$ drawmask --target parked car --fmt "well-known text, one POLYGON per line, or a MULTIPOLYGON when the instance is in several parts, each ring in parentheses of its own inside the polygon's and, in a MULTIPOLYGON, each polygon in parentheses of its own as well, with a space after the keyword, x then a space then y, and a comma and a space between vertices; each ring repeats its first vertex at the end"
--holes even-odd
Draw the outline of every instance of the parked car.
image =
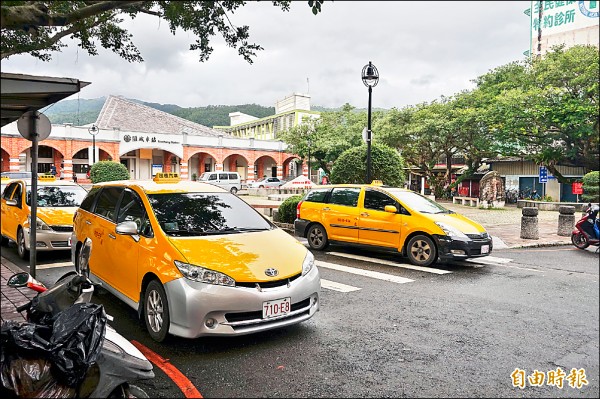
MULTIPOLYGON (((74 183, 62 180, 57 180, 53 175, 39 175, 37 183, 37 196, 36 251, 70 250, 70 236, 73 230, 73 217, 76 210, 87 193, 84 188, 74 183)), ((19 180, 10 180, 2 193, 0 208, 1 208, 1 225, 2 242, 6 243, 9 239, 16 242, 18 255, 24 259, 28 258, 30 249, 31 203, 31 180, 19 180)))
POLYGON ((331 243, 338 243, 346 245, 362 245, 373 248, 390 250, 399 252, 415 265, 422 266, 429 266, 439 258, 443 260, 468 258, 486 256, 492 252, 492 239, 481 225, 440 205, 424 196, 410 190, 385 186, 380 183, 368 185, 353 184, 318 186, 310 190, 298 204, 295 224, 295 235, 302 237, 306 237, 311 248, 317 250, 323 250, 331 243))
POLYGON ((235 195, 241 188, 241 179, 240 174, 236 172, 218 171, 220 172, 215 171, 211 172, 205 172, 200 176, 199 181, 209 183, 225 189, 229 191, 235 195))
POLYGON ((180 180, 176 174, 158 173, 152 181, 117 181, 94 184, 76 213, 74 221, 72 259, 77 268, 78 251, 86 238, 91 238, 93 251, 89 263, 91 278, 137 311, 143 319, 151 337, 160 342, 169 334, 188 338, 214 335, 227 336, 247 334, 295 324, 310 319, 319 308, 320 275, 311 252, 299 241, 273 224, 240 198, 226 190, 211 184, 180 180))
POLYGON ((275 188, 279 187, 284 184, 285 184, 285 181, 280 179, 276 177, 267 177, 256 181, 248 183, 248 188, 275 188))

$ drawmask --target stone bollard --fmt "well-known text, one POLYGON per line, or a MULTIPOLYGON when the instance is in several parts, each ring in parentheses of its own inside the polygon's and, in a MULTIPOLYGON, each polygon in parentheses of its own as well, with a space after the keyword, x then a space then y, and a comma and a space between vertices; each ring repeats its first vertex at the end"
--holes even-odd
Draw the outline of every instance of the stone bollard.
POLYGON ((522 207, 521 230, 520 237, 524 239, 539 239, 538 218, 538 208, 534 207, 522 207))
POLYGON ((569 206, 563 205, 565 206, 559 206, 558 230, 557 234, 561 236, 570 236, 574 228, 575 222, 575 206, 569 206))

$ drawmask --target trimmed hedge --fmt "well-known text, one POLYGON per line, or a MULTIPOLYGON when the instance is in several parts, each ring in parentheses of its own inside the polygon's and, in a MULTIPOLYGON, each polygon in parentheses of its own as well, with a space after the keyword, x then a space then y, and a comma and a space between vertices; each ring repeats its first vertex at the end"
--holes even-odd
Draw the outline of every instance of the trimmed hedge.
MULTIPOLYGON (((405 179, 405 173, 403 167, 404 163, 403 159, 395 149, 382 144, 373 143, 371 147, 371 180, 380 180, 386 185, 396 187, 402 187, 405 179)), ((365 143, 361 146, 352 148, 343 152, 334 163, 331 172, 331 183, 335 184, 348 183, 356 183, 360 184, 365 183, 366 175, 366 159, 367 147, 365 143)))
POLYGON ((302 195, 296 195, 289 197, 282 202, 278 209, 279 218, 281 223, 293 224, 296 217, 296 212, 297 206, 303 197, 302 195))
POLYGON ((109 181, 128 180, 130 177, 129 173, 126 167, 122 164, 118 162, 112 161, 101 161, 96 163, 91 167, 90 172, 90 178, 93 183, 97 183, 109 181))
POLYGON ((582 180, 583 182, 583 192, 582 197, 583 201, 588 202, 596 203, 600 202, 600 171, 592 171, 583 176, 582 180))

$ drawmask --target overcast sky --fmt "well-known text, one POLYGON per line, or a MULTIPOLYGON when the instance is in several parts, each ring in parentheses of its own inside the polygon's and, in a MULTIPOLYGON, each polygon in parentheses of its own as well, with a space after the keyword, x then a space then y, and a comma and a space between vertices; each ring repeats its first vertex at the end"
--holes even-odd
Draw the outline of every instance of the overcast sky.
POLYGON ((373 107, 384 108, 401 107, 452 95, 462 90, 474 88, 471 80, 498 66, 524 58, 523 52, 529 49, 529 17, 522 12, 530 6, 530 1, 467 1, 463 2, 403 1, 325 1, 322 12, 314 17, 306 1, 293 1, 290 12, 284 12, 265 1, 249 4, 229 17, 234 25, 250 25, 250 40, 263 46, 253 64, 249 64, 217 36, 212 41, 215 50, 207 62, 199 63, 197 53, 187 50, 194 40, 191 34, 179 32, 174 36, 169 32, 167 24, 146 14, 126 23, 144 59, 145 63, 128 63, 113 53, 99 48, 99 56, 91 56, 73 44, 61 53, 54 53, 52 62, 43 62, 27 55, 14 56, 1 62, 2 72, 9 72, 75 78, 92 83, 80 91, 79 98, 95 98, 114 94, 149 102, 176 104, 183 107, 215 105, 233 105, 253 103, 268 106, 295 92, 310 93, 312 105, 335 107, 348 103, 358 108, 367 107, 368 93, 361 80, 361 70, 370 60, 379 69, 380 81, 373 91, 373 107))

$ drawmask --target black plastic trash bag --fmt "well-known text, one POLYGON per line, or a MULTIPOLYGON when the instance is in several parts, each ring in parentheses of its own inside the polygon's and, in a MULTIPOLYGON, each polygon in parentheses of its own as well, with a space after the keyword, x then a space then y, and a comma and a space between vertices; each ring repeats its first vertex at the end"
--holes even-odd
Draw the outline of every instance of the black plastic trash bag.
MULTIPOLYGON (((28 369, 35 370, 26 366, 26 362, 21 362, 21 370, 11 370, 11 365, 15 359, 34 359, 34 362, 43 359, 49 360, 51 374, 59 383, 71 387, 77 387, 84 378, 89 368, 96 360, 100 352, 104 338, 107 318, 102 305, 90 303, 75 304, 58 314, 50 326, 30 323, 19 324, 12 322, 3 323, 0 335, 2 347, 1 363, 2 367, 1 376, 3 387, 18 392, 18 388, 11 385, 16 381, 22 380, 28 369)), ((32 380, 36 379, 36 375, 31 375, 32 380)))

